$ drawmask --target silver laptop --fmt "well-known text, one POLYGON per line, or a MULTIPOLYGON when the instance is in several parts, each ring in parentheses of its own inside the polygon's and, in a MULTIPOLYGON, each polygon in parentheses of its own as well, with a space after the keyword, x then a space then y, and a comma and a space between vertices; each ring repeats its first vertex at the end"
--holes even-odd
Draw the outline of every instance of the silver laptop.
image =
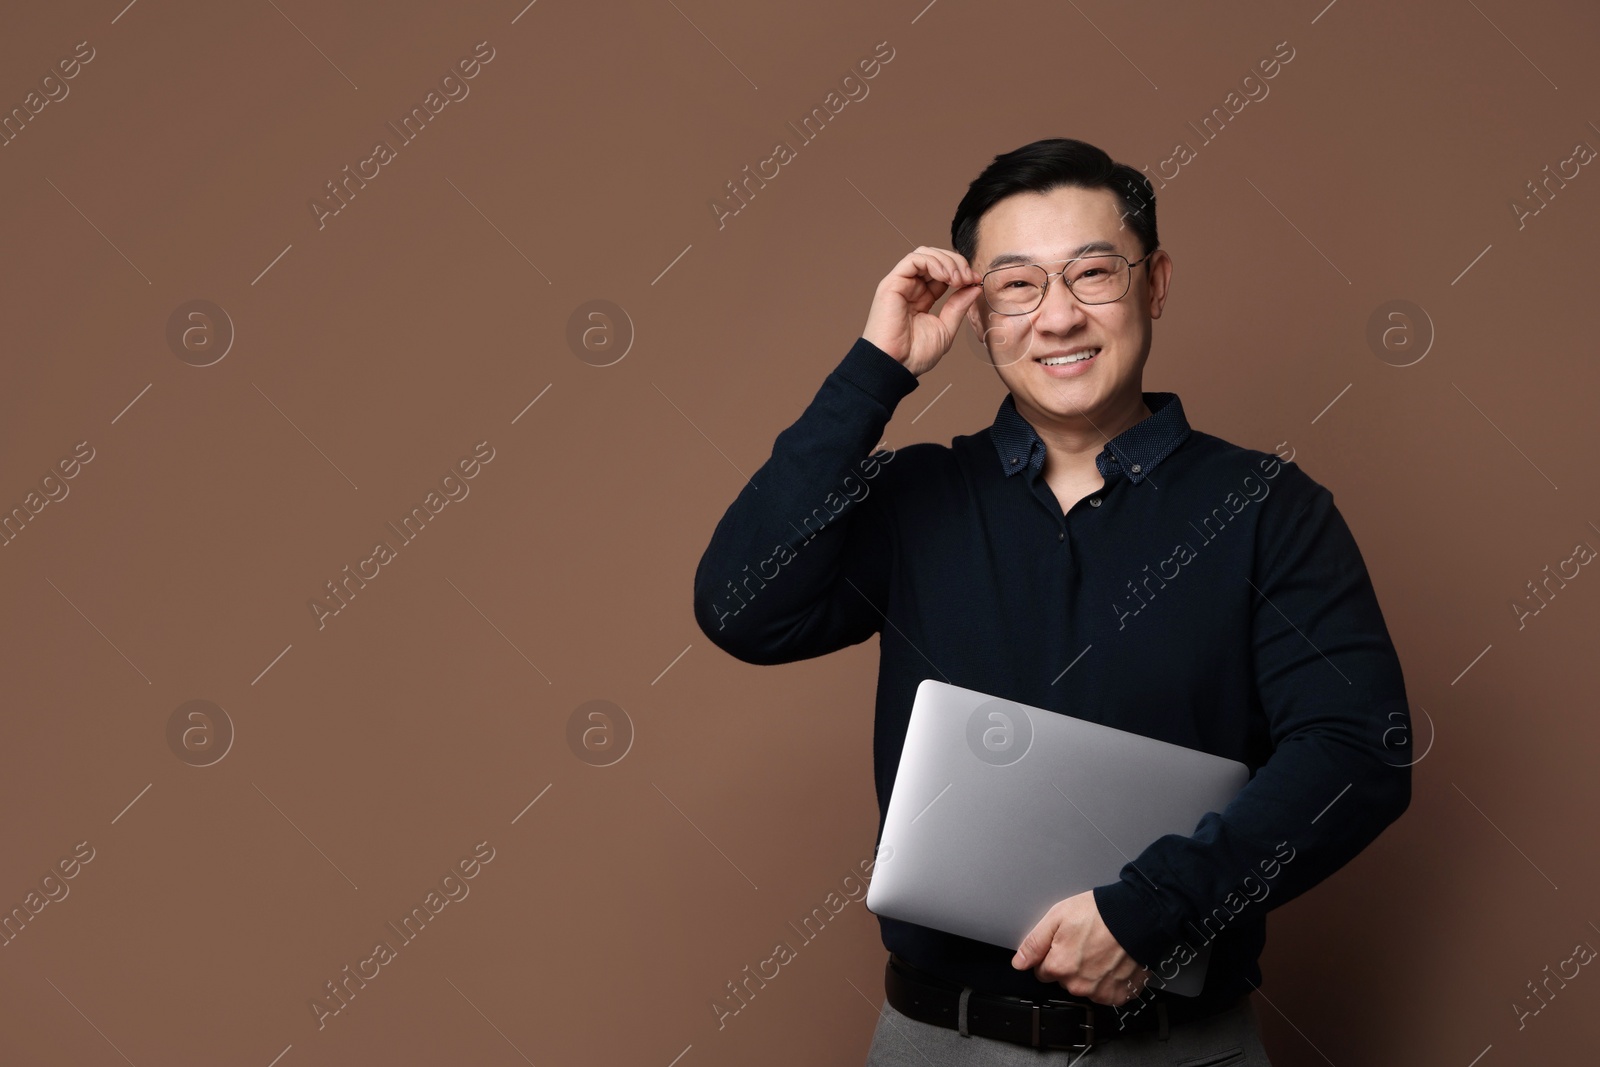
MULTIPOLYGON (((866 901, 869 911, 1014 950, 1054 903, 1117 879, 1123 867, 1163 834, 1191 835, 1206 812, 1221 812, 1250 778, 1246 764, 930 679, 918 687, 866 901)), ((1189 940, 1197 955, 1166 981, 1156 972, 1172 970, 1174 960, 1143 961, 1151 970, 1150 987, 1193 997, 1200 993, 1212 949, 1189 940)))

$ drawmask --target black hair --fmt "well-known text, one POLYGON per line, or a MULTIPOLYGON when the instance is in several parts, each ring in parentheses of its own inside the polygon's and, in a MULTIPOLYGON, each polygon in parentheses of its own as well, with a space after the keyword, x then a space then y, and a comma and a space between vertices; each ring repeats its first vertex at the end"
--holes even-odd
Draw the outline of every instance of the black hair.
POLYGON ((952 245, 976 269, 982 269, 974 260, 980 219, 998 201, 1020 192, 1044 193, 1061 186, 1112 190, 1120 199, 1123 223, 1135 233, 1146 255, 1158 246, 1154 188, 1148 178, 1133 167, 1113 161, 1101 148, 1070 137, 1038 140, 996 157, 968 187, 951 223, 952 245))

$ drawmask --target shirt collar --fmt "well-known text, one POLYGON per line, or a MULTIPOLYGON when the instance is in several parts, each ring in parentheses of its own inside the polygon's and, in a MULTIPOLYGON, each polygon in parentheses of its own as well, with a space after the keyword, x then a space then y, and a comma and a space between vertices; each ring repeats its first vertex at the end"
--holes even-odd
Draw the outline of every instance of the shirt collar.
MULTIPOLYGON (((1096 457, 1096 467, 1103 478, 1118 470, 1136 484, 1145 477, 1188 436, 1191 430, 1178 395, 1172 392, 1141 392, 1144 402, 1152 414, 1111 439, 1096 457)), ((1009 392, 1001 403, 990 432, 998 453, 1003 472, 1007 477, 1025 469, 1041 470, 1046 454, 1046 446, 1034 428, 1016 409, 1013 397, 1009 392)))

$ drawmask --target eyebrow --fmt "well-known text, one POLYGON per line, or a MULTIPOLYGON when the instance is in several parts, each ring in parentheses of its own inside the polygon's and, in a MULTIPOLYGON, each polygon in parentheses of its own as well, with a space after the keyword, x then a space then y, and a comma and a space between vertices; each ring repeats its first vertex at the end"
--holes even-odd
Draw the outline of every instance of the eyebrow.
MULTIPOLYGON (((1092 252, 1103 252, 1114 253, 1118 250, 1113 243, 1103 240, 1094 240, 1082 245, 1062 259, 1076 258, 1092 252)), ((1023 254, 1011 252, 998 255, 989 261, 988 269, 993 269, 999 266, 1013 264, 1029 264, 1041 262, 1023 254)))

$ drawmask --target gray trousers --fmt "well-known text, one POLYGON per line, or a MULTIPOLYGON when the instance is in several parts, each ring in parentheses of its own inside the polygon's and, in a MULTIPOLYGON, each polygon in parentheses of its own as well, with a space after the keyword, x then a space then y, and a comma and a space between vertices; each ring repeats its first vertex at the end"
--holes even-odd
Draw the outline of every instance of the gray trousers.
POLYGON ((1260 1041, 1254 1005, 1247 997, 1240 1007, 1202 1020, 1172 1026, 1165 1042, 1153 1033, 1113 1038, 1082 1052, 1068 1049, 1040 1049, 977 1036, 962 1036, 957 1030, 910 1019, 884 1000, 865 1067, 953 1067, 960 1064, 1000 1067, 1083 1064, 1087 1067, 1270 1067, 1270 1061, 1260 1041))

